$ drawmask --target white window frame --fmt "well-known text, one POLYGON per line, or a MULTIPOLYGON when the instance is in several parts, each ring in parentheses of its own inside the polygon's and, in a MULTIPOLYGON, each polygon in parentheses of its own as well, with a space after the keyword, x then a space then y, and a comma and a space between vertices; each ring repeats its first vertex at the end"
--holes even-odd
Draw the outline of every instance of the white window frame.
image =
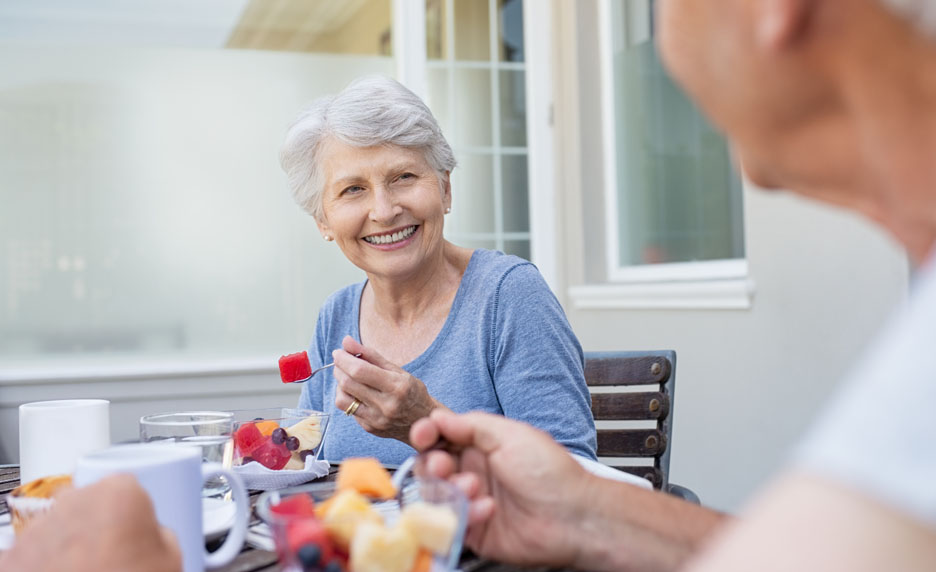
POLYGON ((576 308, 587 309, 605 308, 614 309, 744 309, 750 307, 754 290, 746 258, 630 266, 620 266, 619 261, 618 179, 613 58, 614 49, 624 40, 616 36, 613 24, 614 10, 610 0, 599 0, 599 27, 601 94, 604 177, 606 270, 608 283, 603 285, 589 285, 570 288, 570 295, 576 308))

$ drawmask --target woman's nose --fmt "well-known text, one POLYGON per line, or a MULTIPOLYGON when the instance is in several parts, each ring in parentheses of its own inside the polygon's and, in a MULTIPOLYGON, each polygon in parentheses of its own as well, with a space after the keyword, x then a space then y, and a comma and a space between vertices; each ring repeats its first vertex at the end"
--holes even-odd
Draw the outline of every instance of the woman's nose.
POLYGON ((376 222, 385 223, 391 221, 402 212, 402 208, 395 201, 393 195, 389 190, 382 188, 378 188, 374 194, 374 199, 371 208, 370 217, 372 221, 376 222))

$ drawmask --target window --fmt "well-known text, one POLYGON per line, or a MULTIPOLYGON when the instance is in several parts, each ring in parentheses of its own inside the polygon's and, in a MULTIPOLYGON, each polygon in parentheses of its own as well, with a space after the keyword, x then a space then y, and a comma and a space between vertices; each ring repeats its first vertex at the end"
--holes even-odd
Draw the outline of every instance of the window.
POLYGON ((745 277, 741 179, 732 164, 726 143, 668 76, 662 66, 653 39, 653 0, 604 0, 606 31, 604 46, 605 111, 613 120, 606 125, 607 276, 610 282, 673 282, 736 279, 745 277))
POLYGON ((453 206, 446 224, 446 236, 462 246, 496 249, 530 259, 530 229, 528 203, 524 38, 522 0, 426 0, 428 75, 428 101, 453 147, 459 163, 452 176, 453 206))

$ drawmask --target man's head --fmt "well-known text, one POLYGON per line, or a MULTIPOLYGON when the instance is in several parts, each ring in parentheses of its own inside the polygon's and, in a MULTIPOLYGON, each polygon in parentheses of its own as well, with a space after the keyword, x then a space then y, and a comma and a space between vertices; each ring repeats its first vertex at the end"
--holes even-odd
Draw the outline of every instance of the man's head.
MULTIPOLYGON (((894 165, 894 154, 901 153, 898 162, 919 152, 921 119, 932 114, 936 105, 936 80, 929 85, 919 77, 936 74, 936 44, 913 26, 910 16, 926 27, 936 12, 936 0, 659 0, 660 42, 664 60, 675 77, 731 140, 745 172, 759 186, 785 189, 857 210, 888 227, 912 250, 929 250, 936 235, 936 212, 926 220, 908 221, 904 203, 910 186, 922 182, 922 165, 894 165), (929 228, 930 238, 919 238, 922 229, 908 231, 915 237, 902 236, 909 224, 929 228), (926 17, 917 9, 898 11, 892 5, 927 6, 926 17)), ((936 180, 929 179, 922 196, 908 198, 932 201, 927 204, 936 208, 936 180)), ((936 155, 936 123, 930 125, 927 157, 936 155)))

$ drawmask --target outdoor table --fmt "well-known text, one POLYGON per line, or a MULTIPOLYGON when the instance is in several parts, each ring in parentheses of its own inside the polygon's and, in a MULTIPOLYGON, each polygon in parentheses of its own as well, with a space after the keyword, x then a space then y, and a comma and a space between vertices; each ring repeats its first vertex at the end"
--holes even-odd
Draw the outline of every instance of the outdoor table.
MULTIPOLYGON (((275 552, 257 549, 249 545, 245 544, 241 552, 236 559, 226 566, 214 570, 220 572, 276 572, 280 570, 275 552)), ((539 567, 535 568, 523 568, 487 560, 474 555, 471 551, 465 549, 459 564, 459 570, 466 572, 512 572, 516 571, 535 572, 557 572, 561 569, 539 567)), ((19 465, 0 465, 0 515, 7 513, 6 496, 12 489, 19 485, 19 465)), ((337 467, 333 467, 328 476, 321 480, 329 481, 335 478, 337 467)), ((260 492, 254 490, 251 494, 252 504, 256 502, 260 492)))

